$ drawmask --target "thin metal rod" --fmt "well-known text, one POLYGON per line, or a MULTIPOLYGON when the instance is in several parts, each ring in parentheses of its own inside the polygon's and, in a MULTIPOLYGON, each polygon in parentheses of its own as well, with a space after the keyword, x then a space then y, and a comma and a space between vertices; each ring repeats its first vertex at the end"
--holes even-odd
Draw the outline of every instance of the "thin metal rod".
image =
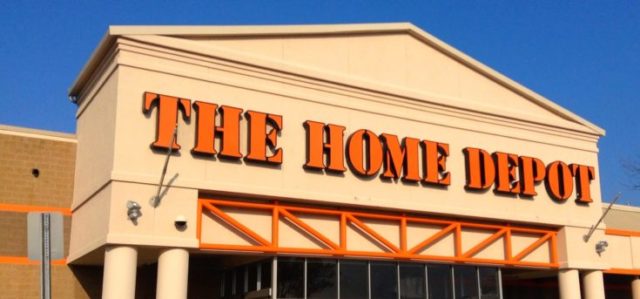
POLYGON ((587 234, 583 236, 584 242, 588 242, 590 238, 600 224, 604 218, 608 213, 617 200, 621 197, 621 193, 618 193, 609 205, 608 207, 594 226, 592 226, 587 234))
POLYGON ((155 207, 159 204, 161 191, 165 176, 167 171, 168 165, 169 160, 173 151, 173 145, 175 141, 177 133, 178 126, 176 123, 176 125, 173 132, 170 144, 168 148, 167 153, 160 180, 158 187, 156 196, 152 198, 151 203, 152 206, 155 207))
POLYGON ((50 214, 48 213, 41 214, 42 228, 42 246, 41 275, 42 275, 41 298, 46 299, 51 299, 51 264, 50 229, 50 214))

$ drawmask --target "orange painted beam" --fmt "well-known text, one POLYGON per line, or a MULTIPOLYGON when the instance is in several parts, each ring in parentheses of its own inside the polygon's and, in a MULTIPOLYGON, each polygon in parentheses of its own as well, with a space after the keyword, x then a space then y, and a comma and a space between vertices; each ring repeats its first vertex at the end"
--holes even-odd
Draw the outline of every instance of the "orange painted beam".
MULTIPOLYGON (((412 217, 399 215, 349 211, 337 210, 333 210, 326 208, 315 208, 295 206, 279 205, 275 204, 247 202, 232 200, 224 200, 203 198, 202 201, 220 206, 225 206, 241 208, 250 208, 257 209, 272 210, 276 205, 284 208, 291 212, 300 212, 321 215, 332 215, 339 216, 343 213, 347 212, 351 215, 358 218, 363 218, 383 220, 400 221, 404 218, 410 223, 436 224, 439 225, 448 225, 452 223, 458 223, 463 227, 467 228, 490 229, 499 230, 506 226, 504 225, 478 223, 455 220, 434 219, 428 218, 412 217)), ((549 229, 542 229, 526 227, 509 226, 513 232, 520 233, 545 234, 549 232, 549 229)))
POLYGON ((67 208, 58 207, 44 206, 28 205, 14 204, 0 203, 0 211, 28 213, 29 212, 58 212, 66 216, 71 216, 72 214, 71 209, 67 208))
POLYGON ((518 254, 514 257, 511 259, 518 261, 519 261, 528 255, 543 244, 545 242, 551 238, 551 234, 546 234, 524 249, 518 254))
POLYGON ((504 243, 505 241, 505 259, 507 260, 511 260, 512 258, 512 242, 511 227, 507 226, 507 228, 504 239, 505 238, 504 243))
POLYGON ((550 258, 551 262, 556 263, 558 263, 558 259, 557 240, 557 233, 553 232, 555 233, 551 233, 550 246, 550 258))
POLYGON ((442 238, 456 228, 458 226, 454 223, 453 223, 443 229, 412 248, 408 251, 410 254, 414 254, 425 247, 442 238))
POLYGON ((460 257, 462 254, 462 228, 461 224, 457 224, 457 225, 455 229, 454 241, 455 245, 454 251, 455 249, 455 255, 456 257, 460 257))
POLYGON ((347 214, 347 219, 352 223, 353 223, 359 228, 381 243, 390 250, 394 252, 400 252, 400 249, 381 235, 376 232, 368 226, 358 219, 353 216, 349 214, 347 214))
POLYGON ((200 248, 204 250, 243 252, 261 252, 273 254, 300 255, 322 255, 339 257, 374 258, 448 262, 459 263, 491 264, 511 266, 555 268, 559 267, 557 255, 557 231, 550 229, 544 229, 459 221, 412 217, 404 215, 357 212, 324 208, 306 207, 282 205, 277 202, 273 204, 210 199, 201 199, 203 210, 208 210, 242 232, 251 237, 252 231, 216 207, 221 206, 249 209, 268 210, 272 213, 272 242, 260 241, 255 245, 208 244, 200 242, 200 248), (279 231, 278 224, 282 216, 324 244, 329 248, 296 248, 279 246, 277 241, 279 231), (311 215, 335 216, 339 222, 339 244, 336 244, 315 228, 299 219, 293 212, 311 215), (347 227, 350 223, 384 247, 389 251, 360 251, 347 249, 347 227), (444 228, 410 249, 407 249, 407 226, 413 223, 418 223, 442 226, 444 228), (451 256, 440 256, 417 254, 421 249, 436 242, 453 231, 455 239, 454 246, 455 254, 451 256), (399 226, 399 245, 392 243, 361 220, 372 219, 394 222, 399 226), (466 251, 462 253, 462 240, 464 236, 464 229, 470 228, 496 231, 492 235, 479 242, 466 251), (504 236, 505 259, 498 259, 477 258, 473 256, 504 236), (512 252, 512 233, 522 233, 539 235, 538 239, 515 256, 512 252), (549 261, 523 261, 521 260, 548 241, 549 245, 549 261))
POLYGON ((500 259, 472 258, 464 258, 449 256, 423 255, 404 255, 399 253, 387 252, 351 251, 323 249, 301 248, 296 248, 282 247, 278 248, 267 246, 233 245, 215 244, 203 244, 200 249, 221 252, 258 252, 274 254, 299 255, 313 255, 341 257, 366 258, 380 258, 425 261, 430 261, 473 264, 486 264, 527 267, 546 268, 555 268, 559 267, 558 263, 519 261, 507 261, 500 259))
POLYGON ((477 253, 481 250, 484 249, 490 245, 499 238, 503 236, 507 231, 507 228, 503 228, 490 236, 462 254, 462 257, 467 258, 471 257, 477 253))
POLYGON ((399 229, 400 239, 400 249, 402 253, 406 253, 407 251, 407 221, 405 216, 401 220, 399 229))
POLYGON ((338 249, 339 245, 336 244, 325 236, 307 224, 302 221, 298 218, 290 213, 285 209, 279 207, 279 211, 283 216, 291 221, 303 230, 307 232, 320 241, 329 247, 333 249, 338 249))
POLYGON ((230 225, 254 240, 266 246, 271 246, 271 242, 268 241, 250 229, 228 215, 221 210, 210 204, 204 202, 204 207, 226 222, 230 225))
POLYGON ((339 231, 340 239, 340 248, 344 250, 346 250, 347 246, 347 224, 346 213, 342 213, 340 216, 340 233, 339 231))

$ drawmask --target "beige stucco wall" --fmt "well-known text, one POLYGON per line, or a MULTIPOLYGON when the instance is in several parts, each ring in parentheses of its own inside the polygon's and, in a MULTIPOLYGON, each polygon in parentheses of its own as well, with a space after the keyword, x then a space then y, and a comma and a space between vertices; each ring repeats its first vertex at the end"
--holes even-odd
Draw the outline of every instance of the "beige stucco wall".
MULTIPOLYGON (((120 55, 124 65, 119 69, 123 78, 119 86, 118 109, 118 132, 116 139, 114 168, 113 175, 124 180, 138 180, 150 183, 157 182, 164 158, 162 154, 155 154, 148 148, 155 135, 155 114, 148 118, 141 111, 142 93, 149 91, 230 106, 282 115, 284 120, 284 128, 278 142, 284 153, 284 163, 280 168, 246 165, 242 162, 230 162, 209 158, 195 157, 187 150, 194 146, 195 118, 189 124, 180 120, 178 140, 184 148, 179 156, 172 158, 168 175, 179 174, 175 185, 208 190, 220 190, 315 200, 345 204, 367 205, 432 212, 455 215, 464 215, 550 224, 590 225, 600 212, 598 201, 588 206, 578 206, 571 200, 559 204, 550 199, 540 184, 537 189, 539 194, 533 200, 496 196, 493 192, 475 193, 466 192, 464 188, 464 157, 461 150, 467 146, 480 147, 490 152, 501 151, 540 158, 547 163, 557 160, 588 165, 598 165, 595 144, 575 142, 585 148, 580 150, 561 145, 570 142, 571 132, 565 131, 563 136, 556 136, 551 128, 545 132, 539 126, 520 123, 514 127, 511 120, 499 119, 469 118, 460 111, 452 111, 446 116, 428 110, 419 102, 398 104, 391 99, 373 95, 363 98, 355 93, 345 94, 334 89, 324 89, 322 94, 310 87, 296 86, 204 67, 123 51, 120 55), (451 151, 448 163, 452 178, 451 186, 445 189, 384 182, 377 178, 363 180, 348 172, 342 176, 332 176, 305 171, 302 167, 305 157, 305 132, 302 124, 306 119, 347 126, 346 136, 358 129, 366 128, 377 133, 387 133, 448 143, 451 151), (326 192, 326 186, 332 186, 331 192, 326 192), (148 68, 159 68, 155 73, 148 68)), ((592 191, 597 199, 599 192, 598 179, 592 182, 592 191)), ((243 123, 241 141, 246 141, 246 123, 243 123)))
MULTIPOLYGON (((464 189, 465 171, 462 149, 468 146, 540 158, 546 163, 558 160, 597 167, 597 133, 582 122, 547 102, 535 100, 538 96, 505 84, 477 70, 478 65, 447 53, 424 40, 408 34, 343 34, 318 37, 299 35, 264 38, 169 37, 156 35, 126 35, 116 39, 107 61, 96 73, 114 73, 102 85, 98 79, 84 83, 78 121, 78 157, 74 206, 96 196, 91 193, 110 182, 108 216, 99 220, 80 215, 74 222, 74 234, 84 235, 84 221, 109 221, 105 238, 108 242, 166 246, 198 247, 193 226, 178 232, 172 223, 179 214, 195 222, 198 191, 204 191, 263 196, 339 206, 352 206, 541 225, 566 226, 567 238, 565 259, 577 259, 576 267, 594 267, 591 258, 576 255, 585 244, 571 243, 596 221, 601 212, 599 177, 590 184, 595 201, 589 205, 577 205, 572 198, 563 203, 557 203, 548 196, 542 183, 536 187, 538 194, 534 199, 497 195, 492 192, 469 192, 464 189), (284 152, 284 163, 279 166, 265 166, 192 155, 196 119, 194 114, 189 122, 179 121, 178 141, 183 149, 171 158, 167 174, 172 186, 158 208, 152 208, 148 202, 160 177, 165 155, 149 148, 155 137, 156 109, 149 116, 142 113, 143 95, 146 91, 281 115, 285 124, 277 144, 284 152), (348 171, 339 176, 305 170, 305 133, 302 123, 307 120, 346 126, 345 137, 359 129, 448 143, 450 151, 446 167, 451 174, 451 185, 444 188, 384 181, 376 177, 363 179, 348 171), (137 226, 126 218, 126 200, 136 200, 144 207, 137 226)), ((246 153, 246 124, 243 120, 241 127, 242 150, 246 153)), ((74 213, 90 215, 90 205, 84 204, 74 213)))
POLYGON ((626 269, 640 269, 640 237, 636 236, 629 236, 607 235, 604 239, 608 242, 608 248, 602 254, 602 258, 606 260, 608 264, 611 268, 626 269))
MULTIPOLYGON (((607 227, 618 229, 636 231, 640 231, 640 208, 626 205, 614 204, 608 212, 603 220, 607 227)), ((606 213, 608 208, 609 204, 603 204, 603 213, 606 213)))

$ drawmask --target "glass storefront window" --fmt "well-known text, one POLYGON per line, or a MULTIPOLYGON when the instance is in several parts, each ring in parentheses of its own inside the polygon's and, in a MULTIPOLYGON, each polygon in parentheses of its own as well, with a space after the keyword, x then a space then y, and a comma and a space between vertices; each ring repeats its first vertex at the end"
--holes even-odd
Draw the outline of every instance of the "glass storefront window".
POLYGON ((476 271, 476 267, 468 266, 455 266, 454 269, 455 295, 456 299, 478 299, 478 279, 476 271))
POLYGON ((337 277, 337 262, 334 260, 324 260, 320 259, 316 260, 309 259, 307 266, 307 298, 314 299, 332 299, 337 298, 338 294, 337 277))
POLYGON ((245 267, 240 267, 236 269, 235 274, 235 290, 234 294, 239 295, 241 295, 245 293, 245 288, 244 290, 245 284, 245 267))
POLYGON ((267 261, 260 264, 260 285, 259 289, 264 289, 271 288, 272 276, 272 260, 267 260, 267 261))
POLYGON ((480 285, 481 299, 500 299, 499 288, 499 283, 498 270, 495 268, 488 268, 481 267, 479 270, 480 285))
POLYGON ((229 271, 225 273, 224 278, 224 291, 223 293, 225 298, 231 298, 232 293, 233 289, 233 272, 231 271, 229 271))
POLYGON ((304 288, 305 270, 304 259, 294 259, 280 258, 278 260, 277 275, 277 298, 304 298, 304 288))
POLYGON ((428 298, 433 299, 453 299, 452 285, 451 276, 451 271, 450 266, 446 265, 427 265, 428 272, 428 298))
POLYGON ((257 277, 258 273, 256 264, 252 264, 248 266, 248 274, 247 276, 248 280, 247 284, 248 288, 247 291, 252 291, 257 290, 257 277))
POLYGON ((421 299, 425 298, 425 290, 426 286, 425 275, 425 265, 421 264, 400 264, 400 299, 421 299))
POLYGON ((368 266, 367 262, 361 261, 352 261, 344 260, 340 262, 340 271, 339 275, 340 285, 340 298, 367 299, 369 289, 368 282, 368 266))
POLYGON ((220 294, 223 299, 244 298, 247 294, 261 298, 270 294, 266 289, 272 288, 272 264, 277 264, 276 298, 281 299, 424 299, 501 299, 502 292, 500 270, 496 268, 456 265, 387 262, 381 261, 370 261, 299 258, 280 257, 276 260, 265 260, 232 268, 226 270, 222 277, 220 294))
POLYGON ((397 268, 396 263, 382 262, 371 262, 370 270, 371 284, 371 298, 382 299, 397 299, 398 286, 397 279, 397 268))

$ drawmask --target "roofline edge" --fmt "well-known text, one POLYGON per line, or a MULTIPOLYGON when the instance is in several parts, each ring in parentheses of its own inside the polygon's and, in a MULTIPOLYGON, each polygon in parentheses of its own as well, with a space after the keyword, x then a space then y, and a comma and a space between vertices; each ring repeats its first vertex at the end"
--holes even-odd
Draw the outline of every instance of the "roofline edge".
POLYGON ((226 36, 250 35, 259 36, 305 34, 309 35, 320 34, 377 33, 390 32, 405 32, 442 52, 446 55, 485 76, 497 83, 538 104, 556 113, 560 116, 574 121, 590 129, 595 135, 604 136, 607 131, 541 95, 535 92, 466 54, 409 22, 401 22, 397 23, 371 23, 349 24, 309 25, 268 25, 244 26, 110 26, 98 45, 67 92, 71 99, 80 93, 114 42, 117 36, 128 35, 176 35, 199 36, 209 35, 226 36))

